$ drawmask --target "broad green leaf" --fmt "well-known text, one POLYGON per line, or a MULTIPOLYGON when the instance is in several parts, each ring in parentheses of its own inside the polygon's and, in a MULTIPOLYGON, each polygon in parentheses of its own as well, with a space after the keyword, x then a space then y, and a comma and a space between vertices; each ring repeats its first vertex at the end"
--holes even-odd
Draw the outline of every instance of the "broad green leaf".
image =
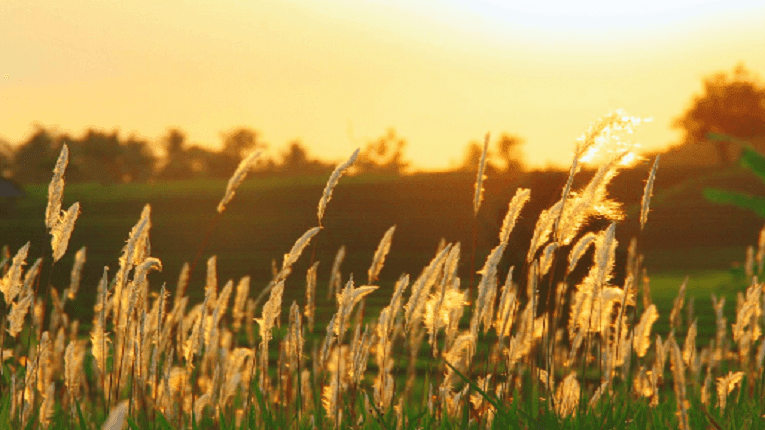
POLYGON ((733 205, 756 212, 760 217, 765 218, 765 198, 753 196, 745 193, 735 192, 713 188, 706 188, 703 192, 705 198, 710 201, 716 203, 733 205))
POLYGON ((744 147, 741 156, 740 163, 741 165, 750 169, 765 183, 765 157, 750 147, 744 147))

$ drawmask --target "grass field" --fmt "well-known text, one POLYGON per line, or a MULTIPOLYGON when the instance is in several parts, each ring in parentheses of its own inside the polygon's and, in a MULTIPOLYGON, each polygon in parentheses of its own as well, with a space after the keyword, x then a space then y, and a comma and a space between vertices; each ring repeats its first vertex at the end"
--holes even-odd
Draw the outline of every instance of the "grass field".
MULTIPOLYGON (((363 175, 345 178, 333 201, 333 211, 316 246, 315 260, 320 261, 318 283, 320 291, 326 287, 335 253, 340 246, 346 245, 349 252, 343 266, 345 273, 364 273, 369 265, 377 243, 385 230, 396 223, 398 232, 384 270, 389 282, 382 288, 391 291, 396 276, 402 273, 414 273, 430 259, 441 237, 470 245, 470 209, 460 211, 449 202, 452 197, 468 201, 472 178, 467 175, 452 175, 448 190, 440 199, 434 192, 439 176, 416 178, 363 175), (451 218, 445 219, 441 214, 448 210, 451 218)), ((151 184, 126 184, 107 186, 96 184, 73 184, 67 185, 64 206, 76 201, 81 203, 83 212, 71 239, 71 249, 87 246, 87 263, 83 271, 82 292, 68 310, 85 321, 92 318, 92 298, 104 266, 114 267, 117 263, 115 251, 124 245, 125 237, 147 202, 152 206, 152 253, 163 261, 164 272, 150 274, 153 283, 174 285, 183 264, 194 260, 226 182, 212 179, 151 184)), ((202 263, 211 255, 218 256, 218 273, 221 280, 252 276, 254 288, 267 285, 271 278, 271 259, 280 259, 289 249, 289 237, 296 238, 315 221, 315 196, 320 195, 327 177, 297 177, 253 178, 242 184, 233 203, 216 227, 202 256, 202 263)), ((689 296, 695 296, 700 310, 711 310, 710 293, 725 295, 729 303, 735 303, 735 291, 729 288, 733 278, 729 269, 732 262, 743 262, 746 250, 744 245, 723 247, 659 247, 645 252, 645 266, 649 271, 653 293, 660 311, 668 310, 685 276, 690 276, 689 296)), ((40 218, 47 203, 47 185, 27 186, 28 196, 20 203, 14 218, 0 221, 4 231, 15 233, 4 242, 12 249, 18 249, 27 239, 40 244, 48 238, 40 218)), ((203 298, 201 266, 190 284, 188 294, 198 302, 203 298)), ((293 288, 286 288, 285 295, 291 299, 301 295, 305 285, 295 278, 293 288)), ((54 276, 54 284, 63 285, 68 281, 69 271, 60 268, 54 276)), ((477 260, 481 261, 489 252, 488 241, 478 243, 477 260)), ((492 231, 497 228, 487 216, 481 228, 492 231)), ((30 259, 40 257, 42 245, 30 250, 30 259)), ((72 266, 73 254, 63 257, 62 266, 72 266)), ((496 197, 487 196, 486 206, 498 205, 496 197)), ((298 262, 297 272, 307 270, 307 262, 298 262)), ((459 274, 467 276, 467 263, 463 262, 459 274)), ((664 325, 660 319, 656 327, 662 335, 664 325)), ((385 303, 388 298, 383 292, 378 302, 385 303)))
MULTIPOLYGON (((690 228, 687 220, 672 227, 666 214, 688 202, 689 186, 677 185, 655 210, 659 222, 638 235, 638 252, 646 254, 643 266, 626 249, 635 219, 611 225, 616 216, 602 192, 587 193, 607 184, 623 152, 572 184, 575 193, 560 195, 561 175, 488 178, 481 209, 477 216, 472 174, 342 177, 322 218, 317 219, 317 203, 331 188, 325 177, 255 178, 243 183, 221 216, 214 211, 227 186, 222 180, 120 185, 66 184, 62 208, 79 201, 81 211, 63 259, 51 265, 50 237, 43 221, 50 202, 46 186, 29 186, 14 216, 1 221, 8 248, 0 291, 4 292, 0 424, 13 428, 81 428, 121 428, 126 416, 131 428, 513 428, 763 428, 764 342, 761 338, 762 284, 752 284, 742 269, 733 274, 730 263, 746 259, 746 244, 756 245, 756 232, 744 244, 729 239, 704 245, 705 235, 683 242, 656 240, 668 229, 690 228), (65 300, 77 249, 88 246, 79 291, 65 300), (539 180, 544 187, 525 204, 519 186, 539 180), (346 257, 337 273, 331 265, 340 246, 346 246, 346 257), (189 279, 179 281, 182 265, 197 260, 189 279), (584 249, 576 270, 566 259, 584 249), (725 307, 715 310, 709 295, 725 299, 725 307), (316 280, 306 275, 312 262, 319 262, 316 280), (397 227, 390 243, 380 241, 393 224, 397 227), (45 260, 36 276, 31 264, 40 256, 45 260), (504 282, 511 264, 516 268, 511 282, 504 282), (596 214, 594 223, 585 222, 585 213, 596 214), (327 294, 334 274, 336 294, 327 294), (687 289, 676 299, 687 276, 687 289), (653 302, 658 318, 651 320, 653 302)), ((744 217, 738 234, 748 233, 756 223, 744 217)), ((52 229, 65 228, 66 216, 60 215, 52 229)), ((54 235, 54 252, 63 240, 54 235)))

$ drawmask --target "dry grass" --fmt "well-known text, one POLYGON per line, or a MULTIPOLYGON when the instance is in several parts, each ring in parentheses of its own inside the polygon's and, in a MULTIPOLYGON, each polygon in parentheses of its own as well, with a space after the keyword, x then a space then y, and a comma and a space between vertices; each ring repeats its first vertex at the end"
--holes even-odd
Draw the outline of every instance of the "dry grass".
MULTIPOLYGON (((671 398, 677 411, 665 421, 681 429, 692 428, 691 399, 706 410, 711 424, 724 415, 732 392, 757 396, 762 390, 765 343, 761 338, 763 287, 750 266, 751 287, 739 296, 731 343, 723 311, 724 301, 713 298, 719 327, 714 342, 699 350, 696 345, 697 321, 681 321, 685 283, 669 316, 673 330, 666 340, 652 338, 651 327, 660 316, 648 296, 648 280, 641 268, 635 240, 631 245, 625 285, 613 285, 616 222, 623 216, 618 202, 608 199, 606 187, 622 166, 636 158, 629 143, 619 139, 640 121, 615 112, 590 129, 580 140, 562 197, 539 216, 524 267, 511 268, 500 286, 499 266, 506 249, 514 224, 532 191, 520 189, 510 202, 496 245, 482 266, 475 302, 471 304, 457 274, 461 244, 445 243, 418 276, 400 275, 389 304, 371 318, 363 318, 363 298, 379 289, 375 284, 393 242, 394 225, 384 235, 368 271, 366 285, 356 285, 352 274, 344 278, 339 269, 346 250, 341 248, 332 268, 328 294, 335 294, 337 307, 331 321, 315 321, 317 261, 307 272, 305 304, 293 302, 286 316, 281 313, 285 281, 308 244, 322 233, 321 223, 334 189, 343 173, 351 167, 359 151, 334 171, 318 204, 317 225, 298 239, 257 299, 251 299, 249 277, 219 287, 215 256, 208 259, 204 301, 192 307, 184 293, 189 282, 189 266, 184 267, 172 300, 164 285, 151 287, 146 274, 163 266, 150 253, 151 212, 148 204, 130 233, 115 270, 105 269, 94 302, 95 317, 87 340, 80 337, 79 324, 64 313, 64 303, 76 296, 86 250, 78 251, 69 287, 60 294, 55 286, 43 285, 50 294, 50 307, 37 296, 40 260, 24 271, 30 243, 5 262, 0 288, 6 302, 1 355, 4 360, 2 394, 10 400, 0 410, 2 425, 44 427, 80 422, 80 428, 94 428, 93 422, 106 422, 103 428, 121 428, 126 418, 162 428, 189 428, 200 425, 222 428, 288 427, 292 428, 337 427, 391 428, 411 425, 411 410, 426 411, 431 423, 460 423, 483 428, 507 417, 507 406, 523 402, 534 417, 546 409, 560 422, 594 415, 616 395, 652 409, 671 398), (552 309, 540 305, 539 286, 555 278, 553 260, 567 258, 570 273, 591 247, 595 252, 585 278, 573 286, 564 281, 556 285, 552 309), (572 191, 573 178, 586 161, 599 155, 603 158, 595 175, 584 188, 572 191), (604 231, 584 234, 581 230, 593 216, 614 221, 604 231), (421 357, 432 357, 424 374, 416 366, 421 357), (314 336, 314 327, 325 325, 326 336, 314 336), (686 333, 682 349, 675 338, 680 331, 686 333), (429 351, 419 352, 427 336, 429 351), (561 315, 566 300, 571 313, 561 315), (69 417, 56 425, 55 416, 69 417)), ((63 255, 80 209, 77 202, 66 212, 60 210, 67 155, 65 146, 55 168, 44 222, 51 232, 50 265, 63 255)), ((217 210, 222 214, 257 153, 243 162, 233 177, 217 210)), ((646 183, 640 225, 646 222, 657 161, 646 183)), ((484 177, 482 158, 476 181, 475 212, 480 204, 484 177)), ((755 258, 761 274, 765 243, 765 229, 755 258)))

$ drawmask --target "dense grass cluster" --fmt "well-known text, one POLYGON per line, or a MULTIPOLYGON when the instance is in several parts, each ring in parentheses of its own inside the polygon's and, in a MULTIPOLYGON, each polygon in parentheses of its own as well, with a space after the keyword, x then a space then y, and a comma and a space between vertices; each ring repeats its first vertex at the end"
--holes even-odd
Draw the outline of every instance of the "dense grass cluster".
MULTIPOLYGON (((495 244, 473 281, 458 277, 462 244, 442 242, 428 265, 418 275, 403 274, 396 280, 389 303, 379 309, 364 304, 369 294, 379 294, 379 278, 395 234, 395 225, 383 235, 367 273, 342 275, 343 247, 336 255, 327 292, 316 291, 318 263, 310 250, 320 238, 334 188, 353 165, 359 151, 335 169, 318 201, 317 224, 298 238, 265 288, 251 292, 249 277, 219 285, 216 256, 208 257, 203 302, 192 304, 185 293, 195 262, 183 268, 173 295, 166 286, 150 285, 148 273, 162 269, 162 262, 150 253, 151 208, 147 205, 130 233, 115 271, 105 267, 93 301, 94 318, 85 330, 64 311, 66 302, 75 299, 86 254, 78 250, 68 287, 57 286, 39 276, 43 264, 54 266, 65 253, 79 214, 79 203, 61 210, 68 153, 64 145, 51 182, 44 222, 51 236, 47 257, 28 264, 29 242, 2 263, 3 327, 0 350, 3 361, 0 394, 0 428, 211 428, 234 429, 285 428, 574 428, 763 428, 765 342, 760 333, 765 296, 758 278, 765 263, 765 229, 745 264, 749 288, 739 294, 734 322, 725 320, 725 299, 712 296, 716 325, 713 339, 697 347, 698 322, 685 304, 685 282, 680 287, 669 317, 670 333, 664 340, 650 331, 659 317, 635 238, 630 243, 624 282, 614 282, 616 222, 624 217, 619 203, 608 198, 606 188, 620 169, 636 160, 633 144, 621 140, 641 121, 616 112, 589 129, 578 142, 568 181, 558 201, 539 215, 528 250, 509 249, 509 241, 522 208, 533 196, 533 190, 519 188, 510 202, 495 244), (304 300, 283 305, 285 282, 299 258, 310 259, 304 300), (525 264, 499 276, 500 261, 510 252, 525 254, 525 264), (588 161, 599 167, 584 188, 574 189, 574 178, 588 161), (335 298, 331 318, 317 318, 317 293, 335 298), (611 223, 602 231, 586 231, 589 220, 607 219, 611 223), (565 273, 555 273, 557 262, 565 261, 565 273), (571 275, 585 266, 582 279, 571 275)), ((242 162, 230 180, 215 216, 220 218, 259 154, 253 154, 242 162)), ((640 219, 641 228, 647 221, 657 159, 644 187, 640 219)), ((485 153, 476 179, 474 214, 479 214, 483 194, 485 153)))

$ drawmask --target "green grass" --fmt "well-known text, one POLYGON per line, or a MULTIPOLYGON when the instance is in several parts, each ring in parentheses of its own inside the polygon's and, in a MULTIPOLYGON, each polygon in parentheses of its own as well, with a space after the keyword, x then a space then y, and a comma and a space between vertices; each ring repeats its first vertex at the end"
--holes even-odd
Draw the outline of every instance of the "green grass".
MULTIPOLYGON (((718 298, 724 297, 726 301, 724 312, 729 322, 735 319, 735 312, 736 294, 744 290, 742 285, 736 282, 730 271, 702 271, 694 273, 687 273, 688 281, 686 292, 686 310, 690 301, 693 300, 693 313, 692 318, 698 318, 698 345, 705 346, 714 337, 716 326, 715 315, 711 300, 711 294, 715 294, 718 298)), ((665 337, 669 332, 669 315, 680 286, 687 276, 682 272, 650 275, 650 285, 652 298, 658 309, 660 317, 654 325, 654 331, 665 337)), ((683 322, 688 320, 687 311, 682 314, 683 322)), ((680 331, 678 335, 684 335, 686 331, 680 331)))

